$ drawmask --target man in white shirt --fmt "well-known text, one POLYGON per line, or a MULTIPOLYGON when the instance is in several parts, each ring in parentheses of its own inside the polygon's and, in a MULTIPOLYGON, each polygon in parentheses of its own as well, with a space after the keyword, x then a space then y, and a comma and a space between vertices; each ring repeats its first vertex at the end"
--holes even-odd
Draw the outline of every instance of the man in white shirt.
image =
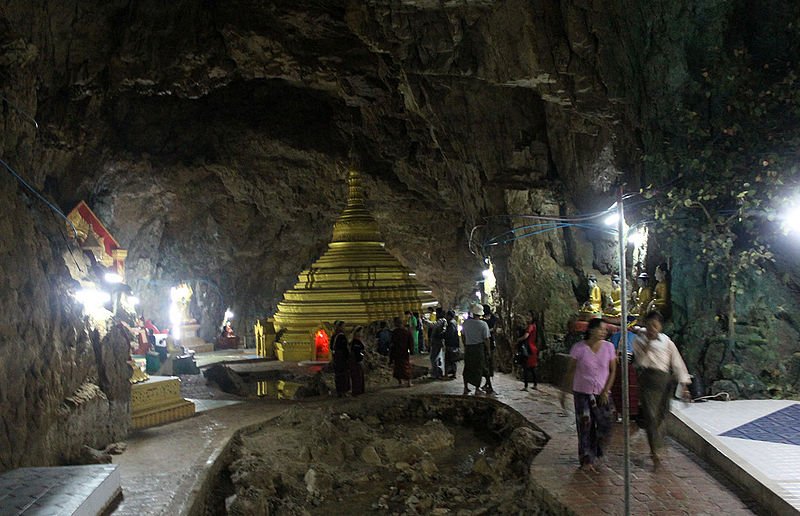
POLYGON ((638 375, 639 397, 641 408, 640 415, 643 419, 654 466, 658 467, 661 462, 660 454, 664 444, 665 422, 669 409, 671 399, 675 391, 673 380, 681 384, 684 399, 690 398, 688 386, 691 382, 691 377, 673 341, 661 332, 663 319, 660 313, 655 311, 647 314, 644 319, 645 328, 634 327, 637 336, 633 343, 633 352, 638 375))
POLYGON ((462 374, 464 383, 464 396, 470 393, 469 384, 474 385, 477 395, 484 373, 485 357, 490 349, 490 330, 486 322, 480 319, 484 312, 483 305, 475 304, 470 309, 471 317, 462 323, 462 339, 464 343, 464 369, 462 374))

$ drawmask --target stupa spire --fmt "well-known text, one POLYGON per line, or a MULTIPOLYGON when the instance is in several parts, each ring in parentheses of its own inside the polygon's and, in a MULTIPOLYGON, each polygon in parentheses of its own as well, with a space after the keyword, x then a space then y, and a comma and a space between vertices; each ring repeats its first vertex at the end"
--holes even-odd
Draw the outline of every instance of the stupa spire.
POLYGON ((348 199, 346 207, 334 225, 332 242, 354 242, 363 241, 382 242, 379 226, 366 207, 360 174, 356 171, 351 169, 348 173, 348 199))

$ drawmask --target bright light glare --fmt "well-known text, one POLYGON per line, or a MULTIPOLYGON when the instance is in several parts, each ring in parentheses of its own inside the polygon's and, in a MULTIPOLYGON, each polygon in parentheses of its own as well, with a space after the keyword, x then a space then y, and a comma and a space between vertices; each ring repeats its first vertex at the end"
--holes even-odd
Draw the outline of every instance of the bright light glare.
POLYGON ((234 318, 234 314, 229 308, 227 309, 226 310, 224 316, 225 321, 228 321, 233 319, 234 318))
POLYGON ((478 299, 481 299, 481 293, 480 291, 476 291, 475 294, 478 299))
POLYGON ((647 237, 645 231, 640 229, 628 236, 628 243, 636 247, 641 247, 645 242, 647 237))
POLYGON ((111 283, 121 283, 123 280, 122 276, 116 273, 111 272, 104 274, 104 278, 106 282, 111 283))
POLYGON ((130 296, 127 298, 129 303, 133 306, 135 306, 139 304, 140 303, 140 299, 138 297, 134 296, 130 296))
POLYGON ((604 224, 608 226, 615 226, 618 224, 619 218, 619 214, 617 213, 613 213, 609 215, 604 219, 604 224))
POLYGON ((486 269, 482 271, 482 274, 484 278, 488 278, 492 275, 492 271, 490 269, 486 269))
POLYGON ((796 204, 785 212, 781 218, 781 226, 784 233, 787 234, 791 233, 800 234, 800 204, 796 204))
POLYGON ((95 307, 99 307, 112 300, 109 293, 95 289, 82 289, 75 293, 75 298, 83 304, 85 308, 95 307))

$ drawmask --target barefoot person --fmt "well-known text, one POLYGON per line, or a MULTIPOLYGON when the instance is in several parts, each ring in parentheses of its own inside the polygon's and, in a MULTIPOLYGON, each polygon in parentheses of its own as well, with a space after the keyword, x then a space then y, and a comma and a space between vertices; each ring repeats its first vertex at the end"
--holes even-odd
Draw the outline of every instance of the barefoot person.
POLYGON ((464 342, 464 367, 463 374, 464 390, 463 394, 467 395, 471 392, 468 385, 474 385, 477 394, 484 375, 485 358, 490 348, 490 331, 486 322, 480 319, 484 312, 482 305, 476 304, 470 308, 471 317, 462 323, 462 338, 464 342))
POLYGON ((391 345, 389 357, 389 364, 393 366, 393 376, 398 380, 398 387, 402 386, 403 381, 406 381, 406 387, 412 387, 411 379, 412 373, 410 359, 410 355, 414 345, 411 333, 403 326, 403 320, 399 317, 395 317, 393 321, 395 327, 392 333, 391 345))
MULTIPOLYGON (((589 323, 584 340, 574 344, 570 352, 571 359, 566 377, 568 387, 570 382, 573 393, 576 423, 579 445, 579 456, 581 469, 595 471, 594 465, 597 459, 603 456, 605 444, 609 438, 613 419, 613 407, 609 394, 615 378, 617 361, 613 344, 603 339, 608 334, 602 319, 593 319, 589 323)), ((562 390, 561 400, 563 408, 565 395, 562 390)))
POLYGON ((645 328, 634 327, 637 336, 633 343, 634 362, 637 367, 640 405, 640 416, 643 420, 654 466, 658 467, 661 462, 661 452, 664 442, 666 416, 669 411, 670 401, 676 388, 673 379, 683 385, 682 394, 685 399, 689 397, 688 385, 691 379, 685 364, 673 341, 661 332, 663 322, 663 318, 659 312, 653 311, 644 316, 645 328))

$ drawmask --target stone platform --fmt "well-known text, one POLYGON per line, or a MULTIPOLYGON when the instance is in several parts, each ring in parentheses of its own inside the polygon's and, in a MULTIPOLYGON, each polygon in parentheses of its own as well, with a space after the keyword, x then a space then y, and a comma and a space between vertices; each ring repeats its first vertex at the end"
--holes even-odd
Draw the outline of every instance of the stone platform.
POLYGON ((139 429, 149 427, 190 417, 195 414, 195 407, 193 403, 182 398, 180 388, 180 379, 175 377, 151 376, 149 380, 131 386, 131 425, 133 429, 139 429))
POLYGON ((117 465, 98 465, 24 468, 13 470, 0 475, 0 515, 73 516, 94 516, 105 513, 121 494, 121 476, 117 465))
POLYGON ((690 404, 673 403, 670 432, 694 452, 723 470, 754 499, 771 514, 800 514, 800 403, 786 400, 742 400, 738 401, 712 401, 690 404))

